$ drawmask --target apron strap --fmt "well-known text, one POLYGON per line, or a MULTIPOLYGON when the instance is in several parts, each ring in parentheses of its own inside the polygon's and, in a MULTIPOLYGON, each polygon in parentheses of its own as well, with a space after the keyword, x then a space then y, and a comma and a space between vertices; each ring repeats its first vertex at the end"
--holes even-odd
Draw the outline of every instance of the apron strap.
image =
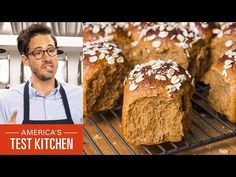
POLYGON ((24 111, 24 115, 23 116, 25 117, 23 117, 25 121, 29 121, 29 112, 30 108, 29 101, 29 81, 27 81, 24 88, 24 96, 23 94, 24 100, 23 107, 24 111))
POLYGON ((68 119, 72 121, 73 123, 71 113, 67 97, 64 89, 60 83, 60 95, 61 93, 63 103, 65 110, 67 118, 68 119))

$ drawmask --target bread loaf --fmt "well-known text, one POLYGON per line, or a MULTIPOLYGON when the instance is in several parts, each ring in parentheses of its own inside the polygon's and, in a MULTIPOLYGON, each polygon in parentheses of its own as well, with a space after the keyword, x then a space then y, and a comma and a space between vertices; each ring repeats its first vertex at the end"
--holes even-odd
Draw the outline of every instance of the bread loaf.
POLYGON ((160 58, 163 60, 169 60, 170 58, 180 65, 185 69, 189 71, 191 75, 197 79, 200 77, 201 72, 199 72, 203 64, 206 60, 208 54, 205 45, 205 40, 199 35, 203 33, 197 33, 186 26, 184 26, 179 23, 148 23, 130 23, 129 28, 133 42, 131 44, 133 47, 129 54, 128 59, 130 63, 134 65, 143 63, 156 58, 160 58))
POLYGON ((97 112, 107 110, 112 108, 117 104, 119 99, 123 93, 123 83, 124 79, 128 72, 129 67, 127 62, 121 51, 115 44, 103 42, 97 42, 95 43, 88 43, 84 45, 83 50, 83 63, 82 61, 83 67, 83 112, 84 116, 88 116, 92 115, 97 112))
POLYGON ((185 27, 198 34, 201 38, 204 41, 202 45, 198 56, 197 57, 197 58, 200 57, 200 60, 197 59, 197 70, 198 68, 196 80, 201 80, 201 77, 207 72, 210 67, 212 63, 210 58, 211 58, 210 54, 209 49, 210 44, 213 37, 213 29, 216 28, 216 24, 211 22, 180 22, 179 24, 184 27, 185 27))
POLYGON ((88 23, 84 23, 83 30, 83 39, 84 43, 89 42, 96 42, 94 41, 103 42, 107 42, 114 43, 121 49, 123 54, 124 54, 126 57, 130 49, 130 45, 131 41, 130 37, 128 37, 127 29, 128 25, 128 23, 124 23, 102 22, 86 22, 88 23))
POLYGON ((171 60, 167 61, 157 60, 152 60, 144 64, 134 66, 136 67, 130 72, 128 77, 125 81, 124 95, 122 111, 122 130, 123 136, 128 143, 138 146, 139 145, 151 145, 166 142, 176 142, 181 141, 186 131, 190 129, 191 123, 191 118, 189 115, 191 108, 191 104, 190 99, 193 93, 194 89, 193 79, 188 72, 171 60))
POLYGON ((224 53, 222 57, 218 59, 218 61, 214 63, 205 77, 206 82, 210 84, 210 88, 209 92, 208 101, 211 107, 218 112, 225 115, 228 119, 229 120, 235 123, 236 121, 236 49, 229 49, 224 53))
MULTIPOLYGON (((217 27, 213 29, 213 34, 214 32, 215 36, 212 40, 210 44, 209 50, 210 54, 210 65, 211 65, 215 64, 221 56, 225 54, 224 53, 230 49, 236 48, 236 23, 230 22, 221 22, 223 23, 218 23, 217 27)), ((207 70, 203 76, 202 75, 201 81, 206 84, 209 84, 208 79, 208 72, 207 70)))
POLYGON ((221 57, 224 52, 228 50, 228 46, 231 44, 235 49, 236 45, 235 46, 236 39, 236 23, 231 22, 228 22, 224 23, 219 23, 219 27, 213 29, 213 33, 217 36, 215 37, 214 37, 210 46, 210 50, 212 59, 212 64, 213 64, 221 57), (230 41, 232 42, 229 42, 230 41), (227 44, 229 45, 226 45, 227 44))

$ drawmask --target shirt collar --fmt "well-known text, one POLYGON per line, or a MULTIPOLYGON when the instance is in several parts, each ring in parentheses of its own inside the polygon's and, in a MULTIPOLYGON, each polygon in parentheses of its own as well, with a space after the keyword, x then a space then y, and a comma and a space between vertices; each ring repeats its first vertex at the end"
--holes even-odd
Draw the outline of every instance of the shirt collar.
MULTIPOLYGON (((56 83, 56 87, 52 89, 50 93, 47 97, 52 97, 56 98, 60 97, 60 93, 59 90, 61 86, 61 85, 55 78, 56 83)), ((46 96, 42 96, 36 89, 32 87, 32 81, 30 77, 29 82, 29 96, 32 97, 44 97, 46 96)))

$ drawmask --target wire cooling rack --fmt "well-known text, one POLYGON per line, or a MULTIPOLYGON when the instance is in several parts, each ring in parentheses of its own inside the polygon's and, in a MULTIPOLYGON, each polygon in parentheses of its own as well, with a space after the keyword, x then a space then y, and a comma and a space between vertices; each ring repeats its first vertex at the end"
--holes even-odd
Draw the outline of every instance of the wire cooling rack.
POLYGON ((138 154, 148 155, 167 154, 175 154, 182 151, 191 149, 223 140, 236 136, 236 126, 232 123, 227 120, 224 116, 219 114, 212 109, 208 104, 206 99, 208 94, 209 87, 201 83, 197 83, 196 87, 196 91, 192 99, 192 110, 191 114, 192 118, 192 126, 190 131, 188 131, 186 135, 182 141, 177 143, 164 143, 156 145, 148 146, 142 146, 138 147, 130 145, 126 143, 121 134, 121 114, 122 106, 121 104, 113 109, 102 113, 99 113, 92 117, 90 117, 84 120, 83 153, 84 155, 89 154, 107 154, 122 155, 129 154, 133 155, 138 154))

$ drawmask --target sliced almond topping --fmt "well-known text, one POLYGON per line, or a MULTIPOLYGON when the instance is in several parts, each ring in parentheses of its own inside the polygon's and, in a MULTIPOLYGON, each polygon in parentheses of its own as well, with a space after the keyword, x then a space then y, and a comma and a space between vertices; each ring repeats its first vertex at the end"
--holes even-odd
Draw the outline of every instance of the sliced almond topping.
POLYGON ((189 47, 189 45, 188 44, 184 42, 179 42, 181 43, 175 43, 175 45, 184 49, 190 48, 189 47))
POLYGON ((161 31, 158 35, 158 37, 164 38, 168 36, 169 33, 166 31, 161 31))
POLYGON ((186 80, 186 76, 182 74, 177 76, 181 79, 181 82, 186 80))
POLYGON ((215 29, 214 28, 212 32, 214 33, 212 34, 218 34, 222 31, 220 29, 216 28, 215 29))
POLYGON ((171 83, 174 84, 178 83, 179 81, 180 83, 180 78, 175 75, 171 78, 171 83))
POLYGON ((138 83, 144 80, 144 76, 143 78, 144 74, 139 75, 136 79, 135 82, 138 83))
POLYGON ((187 70, 185 72, 189 77, 190 79, 191 77, 191 76, 187 70))
POLYGON ((109 51, 106 49, 100 49, 102 50, 98 50, 101 52, 107 54, 109 54, 109 51))
POLYGON ((153 77, 157 80, 162 81, 170 80, 168 82, 172 83, 171 84, 166 86, 166 90, 167 90, 169 94, 177 90, 180 90, 182 83, 186 80, 187 74, 191 77, 187 71, 186 70, 186 74, 180 74, 179 65, 177 65, 174 61, 170 60, 166 61, 160 60, 150 60, 149 62, 142 64, 136 65, 134 69, 130 72, 129 77, 128 79, 133 81, 129 82, 130 88, 131 90, 135 90, 139 82, 141 82, 146 78, 153 77))
POLYGON ((167 85, 166 88, 166 90, 170 93, 175 91, 176 89, 174 85, 167 85))
POLYGON ((232 40, 227 40, 225 43, 226 48, 227 47, 231 47, 233 44, 232 40))
POLYGON ((224 64, 226 65, 230 65, 231 64, 235 62, 231 60, 225 60, 224 64))
POLYGON ((108 62, 108 64, 114 64, 115 62, 115 61, 114 57, 110 56, 109 56, 107 60, 108 62))
POLYGON ((177 35, 173 35, 173 37, 172 35, 170 39, 173 40, 176 36, 177 35))
POLYGON ((85 54, 94 55, 97 53, 93 50, 89 50, 85 52, 87 53, 85 54))
POLYGON ((100 53, 99 58, 100 59, 104 59, 105 58, 105 54, 104 53, 100 53))
POLYGON ((100 31, 100 27, 96 25, 95 25, 92 30, 93 33, 98 33, 100 31))
POLYGON ((167 72, 168 75, 172 76, 175 72, 176 71, 172 68, 170 68, 167 72))
POLYGON ((228 64, 230 65, 224 65, 224 69, 228 69, 232 67, 232 64, 228 64))
POLYGON ((160 68, 161 68, 161 64, 157 62, 156 64, 155 62, 155 64, 151 66, 153 70, 160 68))
POLYGON ((186 38, 189 37, 191 38, 189 35, 188 31, 186 29, 185 31, 184 29, 183 34, 186 38))
POLYGON ((124 63, 124 59, 121 55, 121 57, 117 58, 117 63, 124 63))
POLYGON ((96 62, 98 58, 97 56, 93 56, 89 58, 89 61, 92 62, 96 62))
POLYGON ((160 47, 161 43, 160 41, 153 41, 152 44, 152 46, 156 48, 160 47))
POLYGON ((217 36, 218 38, 222 38, 223 36, 223 31, 221 31, 217 36))
POLYGON ((222 77, 223 76, 227 77, 227 72, 225 68, 222 73, 222 77))
POLYGON ((178 90, 180 90, 181 84, 182 83, 176 83, 178 84, 174 84, 175 88, 178 90))
POLYGON ((140 71, 142 68, 142 66, 140 65, 136 65, 134 69, 136 71, 140 71))
POLYGON ((170 67, 179 72, 179 70, 178 66, 174 65, 171 65, 170 67))
POLYGON ((207 28, 208 26, 208 24, 203 22, 202 24, 201 22, 201 25, 203 28, 207 28))
POLYGON ((188 51, 186 49, 185 52, 188 58, 190 58, 190 55, 188 51))
POLYGON ((191 31, 188 35, 189 38, 190 36, 190 38, 194 37, 194 33, 192 32, 191 31))
POLYGON ((155 79, 165 81, 166 79, 166 77, 161 75, 157 75, 159 74, 155 75, 155 79))
POLYGON ((169 25, 169 26, 166 27, 167 32, 168 31, 171 31, 175 28, 173 27, 169 25))
POLYGON ((161 24, 159 28, 160 31, 163 31, 165 29, 165 25, 163 24, 161 24))
POLYGON ((105 33, 108 34, 110 34, 112 31, 112 27, 111 26, 107 26, 105 29, 105 33))
POLYGON ((148 76, 151 76, 152 72, 151 70, 148 70, 147 73, 148 76))
POLYGON ((147 39, 145 40, 150 41, 156 38, 156 35, 154 34, 145 38, 147 39))
POLYGON ((226 54, 230 59, 231 57, 236 55, 236 52, 231 51, 233 50, 229 50, 225 52, 225 56, 226 54))
POLYGON ((134 83, 133 83, 129 86, 129 90, 132 91, 136 90, 138 86, 139 85, 137 85, 134 83))
POLYGON ((112 55, 112 57, 116 58, 120 56, 119 55, 117 52, 114 52, 112 55))
POLYGON ((178 34, 177 37, 177 39, 181 42, 182 42, 186 39, 185 38, 182 34, 178 34))

